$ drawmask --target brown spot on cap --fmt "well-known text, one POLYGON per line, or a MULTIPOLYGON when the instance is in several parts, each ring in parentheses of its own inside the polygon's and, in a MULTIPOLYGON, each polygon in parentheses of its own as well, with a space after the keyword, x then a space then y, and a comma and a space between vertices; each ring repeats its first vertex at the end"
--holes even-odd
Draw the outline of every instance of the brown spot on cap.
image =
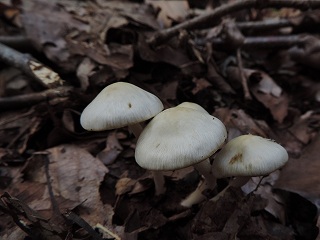
POLYGON ((233 164, 237 162, 242 162, 243 161, 242 157, 242 153, 239 153, 237 154, 230 159, 229 164, 233 164))
POLYGON ((128 107, 131 108, 132 106, 132 104, 130 103, 128 103, 128 107))

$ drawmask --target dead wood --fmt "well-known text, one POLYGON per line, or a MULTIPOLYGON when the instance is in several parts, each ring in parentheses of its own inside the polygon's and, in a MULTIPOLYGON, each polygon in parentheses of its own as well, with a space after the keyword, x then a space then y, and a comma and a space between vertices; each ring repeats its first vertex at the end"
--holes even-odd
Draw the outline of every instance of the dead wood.
POLYGON ((60 85, 61 86, 63 82, 59 75, 41 63, 34 59, 28 54, 24 54, 17 51, 5 45, 0 43, 0 60, 7 64, 20 70, 25 74, 42 85, 47 88, 52 88, 56 87, 60 85))
MULTIPOLYGON (((256 48, 288 48, 294 45, 303 43, 304 42, 303 38, 299 35, 288 35, 284 36, 273 36, 251 37, 246 37, 241 47, 241 48, 245 49, 256 48)), ((208 40, 208 41, 212 43, 215 47, 224 47, 224 46, 228 47, 227 44, 224 39, 220 38, 212 38, 208 40)))
POLYGON ((162 30, 154 34, 148 41, 151 46, 155 47, 161 44, 172 37, 177 35, 182 30, 200 29, 206 28, 210 28, 218 24, 222 18, 224 16, 233 12, 239 11, 244 9, 253 8, 261 9, 268 8, 277 8, 286 7, 295 8, 303 10, 314 9, 320 7, 320 1, 316 0, 301 1, 299 0, 292 0, 288 1, 276 0, 263 1, 259 0, 246 0, 244 1, 238 1, 223 5, 217 8, 210 12, 181 23, 170 28, 162 30))
POLYGON ((1 111, 21 108, 31 106, 41 102, 48 101, 55 98, 60 98, 69 96, 71 92, 72 88, 68 87, 59 87, 61 88, 51 89, 45 91, 34 93, 15 96, 9 97, 0 98, 0 109, 1 111))

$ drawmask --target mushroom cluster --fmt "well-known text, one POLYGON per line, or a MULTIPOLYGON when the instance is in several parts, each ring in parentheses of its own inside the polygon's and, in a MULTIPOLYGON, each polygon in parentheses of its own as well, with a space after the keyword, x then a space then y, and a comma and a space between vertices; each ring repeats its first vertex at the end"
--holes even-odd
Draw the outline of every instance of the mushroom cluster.
MULTIPOLYGON (((204 181, 185 199, 180 204, 185 207, 190 207, 203 201, 207 198, 202 194, 204 190, 216 188, 216 178, 235 177, 228 185, 239 187, 246 183, 253 176, 266 175, 282 167, 288 160, 287 151, 280 145, 271 140, 252 135, 244 135, 233 139, 223 146, 227 136, 227 131, 223 123, 197 104, 188 102, 184 102, 177 106, 162 111, 164 107, 159 98, 152 94, 134 85, 124 82, 118 82, 105 87, 84 110, 81 115, 80 121, 83 128, 90 131, 109 130, 127 126, 137 139, 135 158, 139 166, 152 171, 155 184, 155 195, 166 193, 165 181, 162 171, 179 169, 192 166, 203 176, 204 181), (218 149, 222 149, 216 155, 211 166, 209 159, 218 149), (153 118, 143 129, 140 123, 153 118)), ((223 194, 223 191, 218 194, 223 194)))

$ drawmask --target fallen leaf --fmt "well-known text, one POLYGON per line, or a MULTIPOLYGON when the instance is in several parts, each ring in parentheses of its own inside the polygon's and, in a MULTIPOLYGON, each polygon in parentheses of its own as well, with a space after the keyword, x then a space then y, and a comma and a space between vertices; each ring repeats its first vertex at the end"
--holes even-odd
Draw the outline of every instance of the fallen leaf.
MULTIPOLYGON (((278 85, 268 74, 262 71, 258 70, 247 69, 243 69, 245 75, 248 80, 249 89, 258 101, 262 103, 266 108, 268 108, 274 119, 280 123, 282 123, 286 115, 287 117, 290 98, 278 85)), ((231 83, 235 89, 241 88, 241 81, 239 69, 236 67, 228 67, 227 72, 228 78, 231 83)))
POLYGON ((97 154, 97 158, 98 158, 106 165, 112 164, 117 158, 121 152, 122 152, 123 148, 119 142, 117 137, 117 133, 115 132, 113 132, 108 135, 106 144, 106 148, 97 154))
MULTIPOLYGON (((50 153, 48 156, 50 161, 49 168, 49 174, 54 194, 58 198, 66 199, 67 201, 71 201, 82 207, 90 209, 90 214, 86 214, 85 220, 90 224, 95 224, 96 222, 104 222, 107 216, 100 210, 104 208, 100 198, 99 189, 100 184, 108 170, 101 162, 86 151, 74 145, 63 145, 46 150, 50 153)), ((51 203, 50 198, 45 186, 47 181, 44 166, 44 162, 36 155, 30 159, 24 170, 25 177, 27 177, 29 184, 34 184, 39 183, 44 185, 43 193, 39 195, 40 199, 35 200, 29 205, 37 210, 47 210, 51 208, 51 203)))
POLYGON ((289 101, 289 97, 286 93, 282 92, 282 90, 273 80, 270 76, 265 73, 260 71, 256 71, 250 72, 251 71, 246 71, 250 83, 250 89, 253 94, 263 105, 269 109, 274 119, 281 123, 282 123, 288 112, 289 101))
POLYGON ((91 72, 98 66, 89 58, 84 58, 77 68, 76 74, 80 82, 81 89, 85 91, 88 87, 90 85, 89 80, 90 75, 94 74, 91 72))
POLYGON ((276 182, 275 187, 281 189, 299 194, 313 203, 320 209, 320 180, 318 171, 320 167, 320 159, 318 155, 318 151, 320 146, 320 134, 305 148, 300 157, 296 159, 290 158, 288 162, 284 167, 281 172, 280 179, 276 182))
POLYGON ((155 8, 160 10, 159 14, 158 15, 158 19, 161 24, 162 27, 165 28, 170 27, 173 21, 177 22, 181 22, 187 16, 189 8, 188 1, 183 0, 177 1, 158 1, 146 0, 146 3, 150 4, 155 8))
POLYGON ((319 68, 320 54, 320 42, 318 38, 310 35, 306 35, 301 37, 301 41, 304 43, 297 46, 295 46, 288 50, 289 55, 291 59, 301 64, 317 69, 319 68))
POLYGON ((269 137, 271 130, 265 121, 261 120, 254 119, 243 111, 242 109, 219 108, 215 110, 214 115, 218 118, 224 123, 227 128, 229 133, 228 138, 229 140, 242 134, 248 134, 248 133, 265 137, 269 137))

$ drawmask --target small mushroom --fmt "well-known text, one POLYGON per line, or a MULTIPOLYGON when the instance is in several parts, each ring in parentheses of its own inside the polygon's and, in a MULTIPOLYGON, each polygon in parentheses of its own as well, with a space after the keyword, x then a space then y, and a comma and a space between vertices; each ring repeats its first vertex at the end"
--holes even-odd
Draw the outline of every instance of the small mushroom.
MULTIPOLYGON (((80 122, 83 128, 89 131, 96 131, 109 130, 127 126, 130 132, 131 132, 138 138, 143 128, 140 123, 153 117, 163 110, 163 105, 159 98, 152 94, 132 84, 124 82, 117 82, 104 88, 88 106, 84 110, 81 115, 80 122)), ((153 173, 154 177, 159 185, 164 185, 164 175, 157 173, 153 173)))
POLYGON ((288 153, 281 145, 269 139, 253 135, 243 135, 233 139, 226 144, 216 156, 212 165, 213 173, 217 178, 232 177, 237 177, 231 181, 228 186, 220 195, 230 186, 236 187, 240 187, 246 183, 252 176, 263 176, 269 174, 285 165, 288 160, 288 153))
POLYGON ((159 98, 152 94, 132 84, 124 82, 118 82, 109 85, 100 92, 96 97, 84 110, 81 115, 80 122, 83 128, 89 131, 96 131, 109 130, 127 126, 132 133, 137 137, 139 136, 142 130, 140 123, 153 117, 163 110, 163 105, 159 98))
MULTIPOLYGON (((212 179, 211 168, 210 164, 207 159, 219 149, 224 142, 227 135, 226 128, 220 120, 210 115, 203 109, 204 113, 198 110, 190 107, 186 107, 179 105, 179 106, 167 109, 155 116, 145 128, 141 134, 137 142, 135 155, 137 163, 142 167, 151 170, 157 171, 174 170, 184 168, 192 165, 206 178, 203 189, 215 187, 215 180, 212 179)), ((191 205, 196 203, 200 200, 194 198, 190 200, 191 205)), ((200 201, 205 198, 200 192, 196 197, 201 198, 200 201)))

